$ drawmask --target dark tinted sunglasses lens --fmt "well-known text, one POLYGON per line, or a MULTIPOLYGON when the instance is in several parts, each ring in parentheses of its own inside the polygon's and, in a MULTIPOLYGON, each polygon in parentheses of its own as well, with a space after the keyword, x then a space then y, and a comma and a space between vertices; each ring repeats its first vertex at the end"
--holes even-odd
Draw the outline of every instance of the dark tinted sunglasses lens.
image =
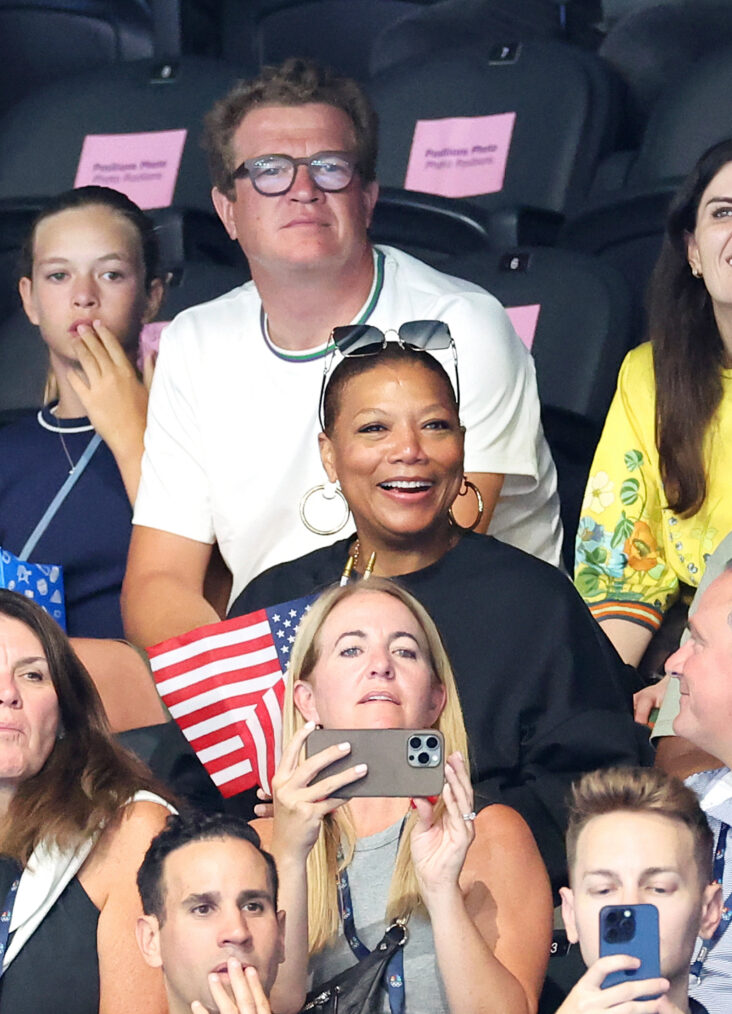
POLYGON ((291 184, 294 173, 293 163, 288 159, 271 157, 254 160, 248 167, 250 177, 255 188, 262 194, 273 195, 284 192, 291 184))
POLYGON ((333 328, 332 336, 336 346, 343 356, 363 356, 379 354, 384 345, 384 336, 378 328, 368 325, 353 325, 333 328))
POLYGON ((313 181, 320 189, 333 192, 341 190, 348 186, 353 176, 354 168, 350 162, 336 156, 331 156, 310 160, 310 170, 313 181))
POLYGON ((444 322, 438 321, 423 320, 404 323, 399 329, 399 336, 404 343, 418 350, 445 349, 450 347, 452 341, 450 332, 448 327, 444 322))

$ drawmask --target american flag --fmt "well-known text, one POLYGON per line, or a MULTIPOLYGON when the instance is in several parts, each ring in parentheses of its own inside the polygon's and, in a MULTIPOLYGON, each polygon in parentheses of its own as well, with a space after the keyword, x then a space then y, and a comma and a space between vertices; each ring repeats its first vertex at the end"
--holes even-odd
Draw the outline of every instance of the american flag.
POLYGON ((300 621, 316 596, 311 595, 242 616, 202 627, 149 648, 148 653, 158 692, 223 796, 229 797, 258 784, 269 792, 271 777, 281 754, 282 717, 287 661, 300 621))

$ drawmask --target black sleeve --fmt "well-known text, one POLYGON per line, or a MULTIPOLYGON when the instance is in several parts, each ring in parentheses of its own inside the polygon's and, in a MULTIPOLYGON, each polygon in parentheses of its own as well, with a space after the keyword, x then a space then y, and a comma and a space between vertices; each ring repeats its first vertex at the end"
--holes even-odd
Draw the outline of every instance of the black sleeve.
POLYGON ((600 708, 579 710, 554 729, 546 729, 543 723, 526 731, 527 740, 522 749, 519 770, 498 772, 474 785, 478 806, 490 801, 499 801, 516 809, 524 818, 531 829, 548 870, 554 892, 568 883, 564 839, 567 822, 567 804, 572 783, 585 772, 609 766, 650 765, 653 761, 653 752, 648 741, 648 730, 630 721, 619 721, 616 713, 600 708))
POLYGON ((287 565, 281 565, 273 568, 261 574, 246 586, 232 604, 227 613, 227 619, 246 615, 256 610, 269 607, 285 601, 296 598, 309 592, 309 588, 299 590, 296 586, 297 582, 288 583, 284 572, 287 565), (295 590, 289 595, 284 589, 288 585, 295 590))
POLYGON ((522 681, 514 680, 512 694, 516 708, 505 710, 506 723, 496 730, 499 753, 508 762, 504 768, 489 766, 478 774, 478 793, 511 805, 528 821, 548 869, 554 890, 567 883, 564 841, 569 793, 572 783, 583 773, 610 766, 647 765, 654 763, 648 729, 634 722, 632 712, 633 670, 626 667, 571 585, 557 585, 552 596, 543 598, 541 611, 536 608, 525 632, 531 647, 525 658, 525 672, 522 681))

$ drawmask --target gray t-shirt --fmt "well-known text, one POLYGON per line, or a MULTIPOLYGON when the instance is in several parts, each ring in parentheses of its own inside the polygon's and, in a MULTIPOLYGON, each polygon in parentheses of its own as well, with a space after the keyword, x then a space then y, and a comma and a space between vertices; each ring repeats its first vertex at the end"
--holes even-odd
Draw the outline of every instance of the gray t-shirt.
MULTIPOLYGON (((366 948, 373 949, 384 934, 386 905, 397 852, 401 825, 401 821, 385 830, 358 840, 352 862, 348 867, 348 877, 357 934, 366 948)), ((408 924, 409 935, 404 954, 405 1014, 448 1014, 449 1008, 443 984, 438 971, 431 925, 426 915, 413 913, 408 924)), ((317 987, 354 963, 356 959, 341 932, 334 945, 313 956, 310 963, 313 987, 317 987)), ((389 1014, 388 994, 384 989, 382 1008, 383 1014, 389 1014)))

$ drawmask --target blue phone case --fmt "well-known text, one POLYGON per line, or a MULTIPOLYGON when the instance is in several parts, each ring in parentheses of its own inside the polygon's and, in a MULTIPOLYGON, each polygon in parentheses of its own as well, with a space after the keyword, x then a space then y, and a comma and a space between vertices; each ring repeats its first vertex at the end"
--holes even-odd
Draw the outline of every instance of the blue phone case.
MULTIPOLYGON (((658 909, 650 904, 612 905, 603 907, 600 913, 600 957, 616 954, 630 955, 639 958, 642 964, 636 969, 616 971, 606 976, 601 988, 608 988, 622 982, 660 977, 660 961, 658 909)), ((651 999, 656 997, 644 996, 637 999, 651 999)))

